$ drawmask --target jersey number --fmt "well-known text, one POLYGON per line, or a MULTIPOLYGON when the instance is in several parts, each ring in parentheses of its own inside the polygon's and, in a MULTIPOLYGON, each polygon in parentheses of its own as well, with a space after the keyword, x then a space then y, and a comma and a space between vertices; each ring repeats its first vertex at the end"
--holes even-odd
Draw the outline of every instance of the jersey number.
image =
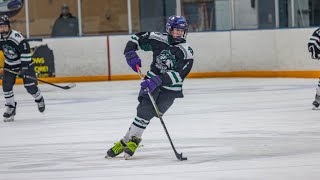
POLYGON ((27 46, 26 43, 23 43, 23 46, 25 50, 27 50, 27 46))

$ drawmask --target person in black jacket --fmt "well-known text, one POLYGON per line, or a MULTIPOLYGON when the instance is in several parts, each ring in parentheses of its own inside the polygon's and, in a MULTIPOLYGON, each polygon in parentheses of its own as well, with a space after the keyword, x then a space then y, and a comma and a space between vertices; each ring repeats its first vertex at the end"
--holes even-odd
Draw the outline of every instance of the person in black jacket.
POLYGON ((55 22, 52 31, 51 35, 52 37, 71 36, 78 36, 79 34, 78 19, 70 13, 70 10, 68 5, 64 4, 61 8, 61 13, 57 20, 55 22))
POLYGON ((182 90, 184 80, 191 70, 193 63, 193 51, 189 44, 186 41, 188 25, 184 17, 180 16, 172 16, 167 20, 166 27, 167 33, 153 32, 141 32, 133 35, 126 45, 124 52, 125 57, 129 66, 136 72, 138 71, 136 67, 137 65, 141 68, 141 60, 136 52, 139 48, 145 51, 151 51, 153 54, 153 60, 144 80, 141 84, 140 92, 138 97, 139 103, 136 116, 124 137, 111 148, 107 152, 106 158, 114 157, 124 152, 127 159, 132 156, 139 145, 143 133, 153 117, 157 116, 152 103, 148 95, 148 90, 152 95, 157 105, 161 115, 163 115, 171 106, 176 98, 182 98, 183 96, 182 90))

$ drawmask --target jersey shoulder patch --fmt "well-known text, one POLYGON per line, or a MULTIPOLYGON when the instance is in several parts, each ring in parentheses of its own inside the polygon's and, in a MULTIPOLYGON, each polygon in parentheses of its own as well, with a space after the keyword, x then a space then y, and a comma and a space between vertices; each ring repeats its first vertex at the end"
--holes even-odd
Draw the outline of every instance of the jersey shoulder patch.
POLYGON ((193 59, 194 55, 194 52, 190 45, 187 43, 183 43, 175 45, 177 47, 182 50, 182 51, 184 55, 184 59, 193 59))
POLYGON ((9 37, 8 40, 10 40, 14 42, 18 45, 21 44, 19 43, 25 39, 21 33, 17 31, 13 30, 12 31, 12 32, 9 37))
POLYGON ((165 34, 158 32, 151 32, 149 38, 150 39, 152 39, 163 42, 167 44, 168 44, 168 36, 165 34))

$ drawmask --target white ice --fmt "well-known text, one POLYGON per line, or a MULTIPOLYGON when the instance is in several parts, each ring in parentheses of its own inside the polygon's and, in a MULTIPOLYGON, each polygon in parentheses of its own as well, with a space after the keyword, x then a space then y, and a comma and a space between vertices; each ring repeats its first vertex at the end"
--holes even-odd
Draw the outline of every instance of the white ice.
MULTIPOLYGON (((317 79, 249 79, 243 78, 213 79, 186 79, 184 87, 185 98, 176 100, 173 106, 163 117, 177 151, 188 157, 188 161, 177 161, 159 119, 153 118, 144 134, 142 143, 144 146, 138 149, 132 161, 120 158, 110 159, 104 159, 107 150, 124 135, 135 116, 137 103, 137 96, 140 81, 119 81, 113 82, 79 83, 74 89, 63 90, 44 84, 40 85, 46 101, 47 108, 45 114, 40 114, 32 98, 21 85, 15 86, 15 96, 18 103, 15 121, 10 123, 0 122, 0 180, 7 180, 64 180, 69 179, 84 180, 127 179, 170 180, 190 179, 249 180, 320 180, 320 110, 311 110, 317 84, 317 79)), ((2 96, 0 113, 5 112, 4 101, 2 96)))

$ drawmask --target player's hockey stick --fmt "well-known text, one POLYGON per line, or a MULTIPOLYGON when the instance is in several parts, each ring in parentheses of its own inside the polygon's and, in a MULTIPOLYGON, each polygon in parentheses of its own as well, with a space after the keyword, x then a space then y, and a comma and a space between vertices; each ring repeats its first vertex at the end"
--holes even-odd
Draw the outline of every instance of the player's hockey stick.
MULTIPOLYGON (((187 157, 183 157, 182 154, 183 153, 178 153, 174 146, 170 136, 166 127, 163 118, 162 120, 162 116, 157 106, 153 97, 149 91, 148 87, 147 89, 148 95, 153 105, 157 115, 160 120, 161 123, 165 131, 170 143, 175 154, 178 160, 183 161, 183 160, 187 160, 187 157)), ((136 64, 136 69, 137 69, 140 76, 141 80, 144 80, 142 73, 139 66, 137 65, 136 64)))
MULTIPOLYGON (((61 86, 56 84, 45 81, 31 76, 25 75, 25 79, 26 78, 36 81, 39 81, 53 86, 63 89, 67 90, 75 87, 77 85, 74 83, 72 83, 65 86, 61 86)), ((3 67, 0 67, 2 69, 5 71, 9 72, 13 74, 20 75, 20 73, 3 67)))

